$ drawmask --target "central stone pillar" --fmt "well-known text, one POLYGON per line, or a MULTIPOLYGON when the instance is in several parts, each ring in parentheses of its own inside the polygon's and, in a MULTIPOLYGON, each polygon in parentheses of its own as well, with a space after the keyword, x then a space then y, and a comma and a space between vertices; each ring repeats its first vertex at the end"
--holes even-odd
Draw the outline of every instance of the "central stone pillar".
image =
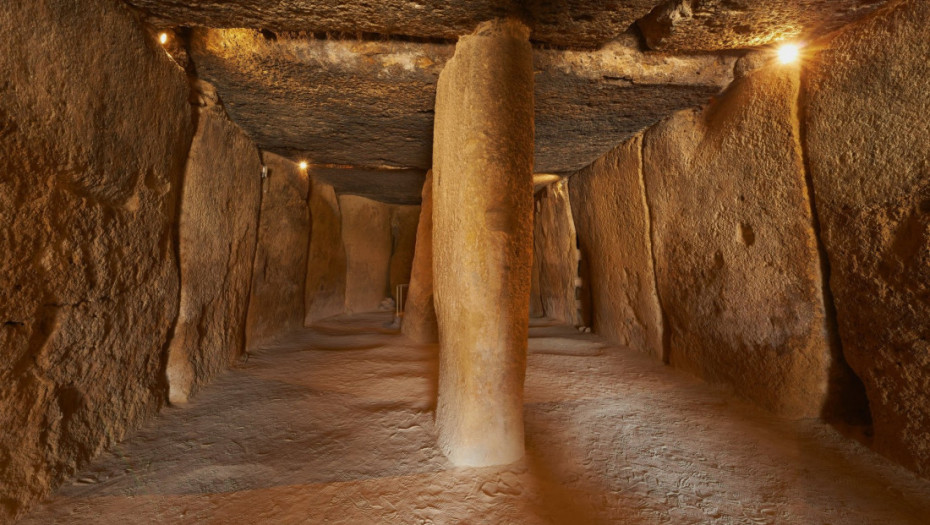
POLYGON ((440 336, 440 360, 437 420, 440 447, 455 465, 470 466, 505 464, 520 459, 524 453, 523 392, 527 349, 533 237, 533 183, 532 176, 534 135, 533 64, 528 28, 513 20, 498 20, 482 23, 473 34, 459 39, 454 56, 441 73, 437 90, 433 163, 435 304, 440 336))

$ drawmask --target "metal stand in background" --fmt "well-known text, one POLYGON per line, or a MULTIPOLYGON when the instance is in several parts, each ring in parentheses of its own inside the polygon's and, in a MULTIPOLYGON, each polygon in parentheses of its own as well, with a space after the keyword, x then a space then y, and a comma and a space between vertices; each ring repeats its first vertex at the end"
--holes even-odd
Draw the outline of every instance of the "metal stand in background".
POLYGON ((409 285, 410 284, 401 284, 396 286, 395 293, 396 300, 395 305, 395 315, 390 327, 397 329, 400 329, 404 313, 405 299, 406 299, 405 292, 409 285))

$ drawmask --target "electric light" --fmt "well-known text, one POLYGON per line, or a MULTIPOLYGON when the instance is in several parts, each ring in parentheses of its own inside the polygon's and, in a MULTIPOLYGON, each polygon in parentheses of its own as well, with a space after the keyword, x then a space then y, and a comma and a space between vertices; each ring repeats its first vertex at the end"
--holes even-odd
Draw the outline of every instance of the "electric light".
POLYGON ((299 164, 300 169, 303 170, 307 170, 309 165, 308 164, 306 161, 301 161, 299 164))
POLYGON ((790 64, 795 62, 799 59, 801 48, 796 44, 785 44, 777 49, 777 54, 779 61, 783 64, 790 64))
POLYGON ((168 41, 168 35, 166 32, 162 32, 159 36, 159 42, 163 45, 167 43, 168 41))

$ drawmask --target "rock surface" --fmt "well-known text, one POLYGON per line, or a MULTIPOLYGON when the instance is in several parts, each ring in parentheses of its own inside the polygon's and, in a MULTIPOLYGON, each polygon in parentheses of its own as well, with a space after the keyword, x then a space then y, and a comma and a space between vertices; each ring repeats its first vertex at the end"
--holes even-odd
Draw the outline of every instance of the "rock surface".
POLYGON ((0 30, 5 36, 0 61, 0 324, 0 522, 9 522, 104 448, 123 438, 163 405, 166 392, 163 375, 165 349, 178 306, 177 254, 173 240, 178 191, 193 131, 188 85, 182 72, 141 27, 126 5, 108 0, 69 1, 51 0, 40 2, 0 2, 0 30))
POLYGON ((384 298, 390 295, 389 285, 390 263, 392 252, 391 207, 386 204, 351 195, 342 195, 338 197, 342 220, 342 240, 345 250, 347 265, 345 291, 345 312, 350 313, 359 313, 376 311, 384 298))
POLYGON ((930 310, 930 162, 926 153, 930 138, 930 68, 927 61, 930 51, 927 28, 930 23, 930 3, 915 0, 900 2, 879 15, 841 33, 810 63, 807 86, 807 144, 816 204, 831 269, 830 286, 834 295, 843 348, 846 358, 865 384, 873 416, 875 447, 925 475, 930 474, 930 310))
POLYGON ((374 4, 358 0, 343 1, 329 0, 198 0, 183 3, 170 0, 129 0, 133 4, 151 13, 150 21, 157 25, 174 25, 235 28, 241 27, 264 28, 275 31, 300 31, 345 33, 349 34, 370 33, 432 39, 454 40, 473 31, 479 22, 505 16, 518 16, 533 28, 532 40, 562 47, 596 47, 621 35, 637 20, 650 12, 661 0, 481 0, 465 2, 450 0, 423 0, 419 2, 400 0, 387 0, 374 4))
MULTIPOLYGON (((419 221, 421 210, 421 206, 392 206, 391 215, 392 253, 389 265, 390 269, 390 296, 396 301, 400 300, 397 294, 398 286, 410 284, 419 221)), ((409 286, 403 292, 405 298, 409 290, 409 286)))
POLYGON ((761 46, 786 41, 804 41, 833 31, 873 11, 887 0, 770 0, 762 2, 755 0, 670 0, 637 23, 651 49, 680 52, 713 51, 761 46))
MULTIPOLYGON (((192 54, 200 76, 216 84, 231 116, 264 149, 311 163, 316 176, 333 185, 339 194, 353 194, 396 204, 418 204, 423 175, 431 165, 435 90, 438 77, 453 51, 452 45, 388 41, 330 40, 283 34, 271 37, 258 31, 241 29, 219 30, 196 30, 191 39, 192 54)), ((640 52, 637 41, 628 35, 596 51, 535 50, 536 77, 536 172, 568 173, 581 169, 621 141, 679 109, 700 106, 732 81, 734 58, 723 56, 670 56, 640 52)))
POLYGON ((737 393, 777 413, 791 417, 818 417, 826 405, 832 361, 827 338, 820 265, 801 155, 796 110, 800 82, 797 69, 773 64, 736 81, 720 100, 701 111, 684 111, 648 130, 644 137, 644 180, 651 213, 658 292, 664 309, 670 363, 712 382, 733 386, 737 393))
POLYGON ((310 200, 311 228, 305 290, 305 317, 304 324, 308 326, 320 319, 343 313, 345 309, 346 275, 347 266, 345 249, 342 240, 342 217, 337 197, 332 186, 320 182, 311 177, 310 200))
POLYGON ((642 178, 641 137, 637 136, 612 150, 589 167, 573 175, 569 180, 570 205, 577 232, 581 259, 585 260, 590 286, 593 331, 611 341, 662 359, 667 357, 662 345, 663 321, 656 289, 650 233, 650 220, 642 178))
POLYGON ((197 132, 192 144, 184 178, 179 226, 179 240, 181 287, 179 312, 168 354, 166 373, 169 387, 169 400, 174 404, 186 402, 196 390, 235 362, 245 349, 245 327, 256 244, 261 186, 261 163, 257 149, 243 132, 228 119, 220 106, 208 106, 199 111, 197 132))
POLYGON ((438 343, 438 327, 434 305, 433 274, 433 238, 433 204, 432 193, 433 181, 432 172, 428 172, 422 191, 422 203, 416 235, 414 255, 412 263, 410 284, 401 328, 404 335, 419 343, 438 343))
POLYGON ((481 466, 510 463, 524 456, 523 407, 523 384, 525 372, 531 278, 533 219, 533 74, 529 30, 517 21, 503 20, 482 24, 475 33, 459 40, 454 57, 442 72, 437 93, 434 163, 433 264, 436 309, 440 336, 440 363, 436 422, 440 447, 454 465, 481 466))
POLYGON ((543 310, 547 317, 567 324, 576 326, 582 323, 576 301, 576 281, 578 277, 579 254, 567 180, 562 180, 549 185, 536 196, 537 208, 534 226, 534 256, 539 262, 539 292, 543 310))
POLYGON ((308 197, 310 189, 309 175, 292 161, 265 151, 263 157, 268 176, 262 183, 261 211, 253 271, 246 332, 248 350, 255 348, 302 326, 305 318, 305 285, 307 278, 308 245, 311 234, 311 223, 308 197))

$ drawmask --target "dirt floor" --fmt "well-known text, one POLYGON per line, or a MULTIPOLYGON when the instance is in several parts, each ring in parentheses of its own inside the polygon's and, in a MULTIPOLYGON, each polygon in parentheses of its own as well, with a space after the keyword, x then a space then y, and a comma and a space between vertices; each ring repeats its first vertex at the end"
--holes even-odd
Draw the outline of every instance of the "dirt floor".
POLYGON ((106 524, 149 523, 532 524, 667 523, 930 524, 930 485, 821 423, 782 421, 634 351, 606 346, 596 337, 538 320, 532 329, 526 387, 527 457, 505 468, 453 468, 436 449, 432 423, 437 371, 436 346, 415 345, 385 327, 389 314, 368 314, 329 320, 261 350, 200 393, 188 407, 166 409, 157 420, 99 458, 22 523, 106 524))

